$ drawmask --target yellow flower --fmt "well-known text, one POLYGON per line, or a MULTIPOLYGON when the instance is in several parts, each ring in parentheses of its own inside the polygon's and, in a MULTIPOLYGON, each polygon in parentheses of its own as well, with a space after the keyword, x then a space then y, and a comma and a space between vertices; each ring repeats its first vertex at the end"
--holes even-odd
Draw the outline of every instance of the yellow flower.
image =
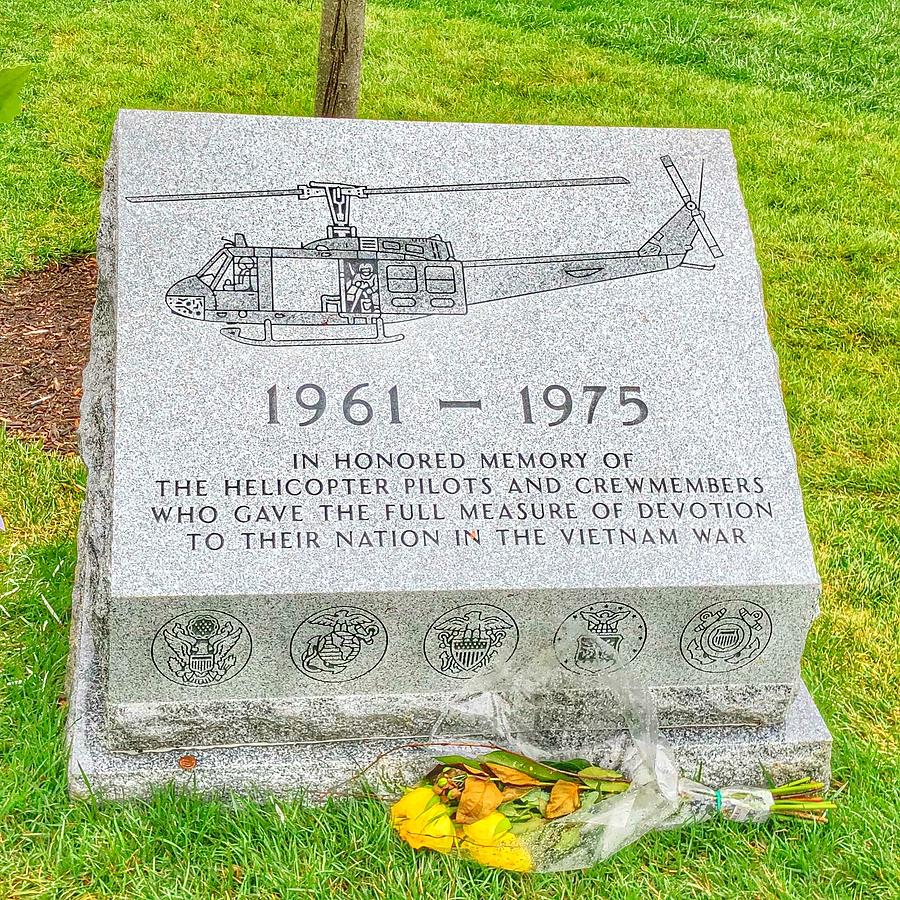
POLYGON ((427 847, 443 853, 448 853, 453 849, 456 833, 448 807, 440 801, 431 788, 421 787, 409 791, 391 809, 392 824, 400 836, 404 840, 414 849, 427 847))
POLYGON ((476 861, 486 866, 520 872, 528 872, 533 870, 534 864, 530 854, 526 848, 522 846, 514 835, 508 834, 498 839, 494 845, 490 846, 479 845, 468 841, 462 841, 461 850, 476 861))
POLYGON ((471 842, 487 846, 495 843, 498 838, 510 830, 511 824, 505 815, 497 810, 477 821, 463 826, 463 833, 471 842))
POLYGON ((430 813, 406 821, 398 827, 398 834, 414 849, 427 847, 442 853, 449 853, 453 849, 455 837, 455 829, 449 814, 445 811, 441 811, 429 818, 430 813))
POLYGON ((476 822, 463 827, 463 839, 460 845, 462 852, 479 863, 487 866, 522 872, 531 871, 535 865, 527 849, 521 845, 516 836, 510 833, 511 823, 502 813, 495 812, 476 822))
POLYGON ((395 824, 400 820, 419 817, 428 807, 440 802, 438 798, 430 787, 419 787, 407 791, 391 808, 392 823, 395 824))

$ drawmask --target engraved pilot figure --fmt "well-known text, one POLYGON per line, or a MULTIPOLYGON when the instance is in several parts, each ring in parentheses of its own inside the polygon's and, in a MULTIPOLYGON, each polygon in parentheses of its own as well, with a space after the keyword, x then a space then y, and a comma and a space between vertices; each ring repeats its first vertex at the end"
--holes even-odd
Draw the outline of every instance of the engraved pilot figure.
POLYGON ((352 313, 369 313, 380 310, 380 302, 378 285, 373 266, 369 263, 363 262, 346 288, 348 311, 352 313))
POLYGON ((253 280, 253 276, 255 273, 255 260, 243 258, 237 260, 236 269, 236 275, 234 289, 238 291, 250 291, 254 289, 253 280))

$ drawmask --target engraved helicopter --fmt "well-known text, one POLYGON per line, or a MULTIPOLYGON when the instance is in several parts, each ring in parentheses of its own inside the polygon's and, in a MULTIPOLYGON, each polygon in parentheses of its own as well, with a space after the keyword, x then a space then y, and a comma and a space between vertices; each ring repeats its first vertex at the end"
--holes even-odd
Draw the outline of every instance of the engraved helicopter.
POLYGON ((682 267, 710 270, 715 266, 686 262, 699 233, 714 259, 723 255, 701 211, 702 173, 696 202, 669 155, 660 159, 682 201, 680 208, 637 249, 602 252, 457 260, 451 243, 437 234, 427 237, 379 237, 359 235, 350 221, 350 200, 388 195, 622 185, 629 181, 619 176, 591 178, 371 188, 359 185, 315 181, 290 189, 131 196, 129 202, 170 202, 267 197, 325 198, 332 219, 325 236, 297 247, 249 246, 243 234, 236 234, 195 274, 175 282, 167 291, 166 303, 174 314, 191 319, 221 323, 221 335, 244 344, 281 347, 390 343, 404 339, 402 334, 385 334, 385 324, 406 322, 426 316, 467 314, 470 306, 682 267), (286 308, 278 298, 273 276, 273 259, 335 261, 337 291, 318 295, 310 307, 286 308), (501 279, 488 286, 489 296, 472 300, 468 283, 479 273, 500 271, 501 279), (279 326, 313 328, 318 333, 307 337, 277 336, 274 329, 279 326), (247 335, 244 326, 260 326, 261 333, 247 335))

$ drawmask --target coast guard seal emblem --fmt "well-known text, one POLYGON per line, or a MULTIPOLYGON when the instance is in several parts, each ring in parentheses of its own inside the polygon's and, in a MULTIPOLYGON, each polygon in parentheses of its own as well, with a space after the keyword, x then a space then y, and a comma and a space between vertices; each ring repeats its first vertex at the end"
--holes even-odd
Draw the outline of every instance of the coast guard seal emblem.
POLYGON ((467 604, 447 612, 435 621, 426 634, 423 647, 427 662, 442 675, 463 679, 487 672, 508 661, 515 651, 518 641, 518 629, 512 617, 500 608, 489 604, 467 604))
POLYGON ((330 608, 310 615, 296 628, 291 643, 291 658, 298 670, 312 679, 325 682, 337 682, 353 680, 370 672, 383 659, 387 646, 387 633, 382 623, 374 614, 362 609, 347 606, 330 608))
POLYGON ((754 603, 744 600, 728 600, 718 602, 704 608, 689 621, 682 634, 680 645, 682 656, 688 664, 699 671, 720 673, 741 668, 759 657, 768 645, 772 632, 771 618, 766 610, 754 603))
POLYGON ((223 612, 203 610, 180 615, 166 622, 157 632, 151 646, 151 657, 157 670, 166 678, 180 685, 201 687, 219 684, 237 675, 249 660, 252 650, 252 643, 249 632, 239 620, 223 612))
POLYGON ((602 601, 584 606, 569 615, 559 627, 554 637, 554 649, 561 666, 577 674, 596 674, 613 666, 618 662, 628 663, 635 659, 644 647, 647 631, 645 621, 639 612, 628 605, 614 601, 602 601))

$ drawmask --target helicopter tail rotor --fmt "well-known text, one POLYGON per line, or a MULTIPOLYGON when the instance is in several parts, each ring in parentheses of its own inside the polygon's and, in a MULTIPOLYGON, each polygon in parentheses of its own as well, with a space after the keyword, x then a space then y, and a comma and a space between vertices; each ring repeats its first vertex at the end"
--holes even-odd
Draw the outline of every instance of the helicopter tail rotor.
POLYGON ((681 175, 670 156, 666 155, 661 157, 661 161, 671 181, 682 199, 685 209, 689 211, 692 219, 709 250, 713 258, 721 258, 724 254, 707 223, 703 212, 700 206, 700 199, 702 195, 702 185, 703 171, 701 167, 701 175, 697 201, 695 202, 681 175))

